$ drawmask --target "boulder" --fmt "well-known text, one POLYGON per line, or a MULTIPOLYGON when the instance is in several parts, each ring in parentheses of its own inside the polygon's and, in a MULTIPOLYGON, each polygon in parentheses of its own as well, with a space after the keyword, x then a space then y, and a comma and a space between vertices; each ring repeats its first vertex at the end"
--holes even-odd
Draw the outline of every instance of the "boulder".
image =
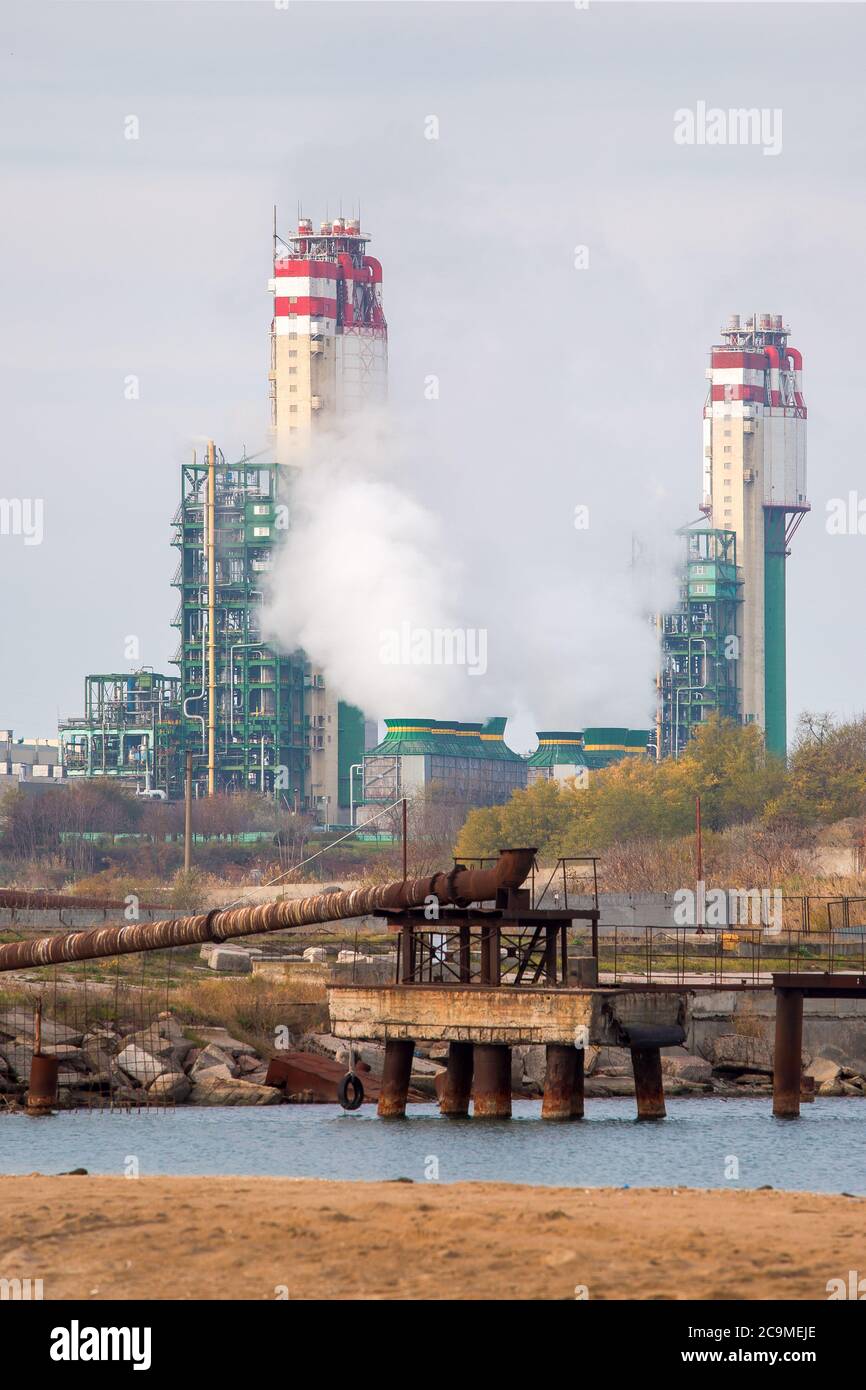
POLYGON ((631 1066, 631 1050, 627 1048, 604 1045, 597 1048, 595 1065, 593 1071, 601 1072, 612 1066, 631 1066))
POLYGON ((446 1069, 442 1067, 436 1067, 433 1073, 427 1070, 416 1071, 413 1065, 410 1084, 410 1088, 431 1099, 437 1099, 438 1095, 436 1084, 436 1077, 444 1073, 446 1069))
POLYGON ((185 1101, 189 1096, 193 1088, 192 1081, 182 1072, 167 1072, 158 1077, 147 1086, 148 1096, 156 1100, 179 1103, 185 1101))
POLYGON ((239 1066, 230 1052, 213 1043, 209 1043, 206 1047, 199 1052, 191 1069, 190 1073, 195 1079, 214 1069, 220 1069, 220 1074, 233 1078, 239 1074, 239 1066))
POLYGON ((816 1086, 816 1094, 824 1096, 837 1096, 843 1094, 843 1082, 836 1080, 830 1081, 828 1080, 816 1086))
POLYGON ((546 1048, 542 1045, 534 1045, 525 1047, 523 1066, 524 1079, 538 1092, 543 1091, 546 1067, 546 1048))
POLYGON ((712 1064, 704 1058, 686 1054, 682 1056, 662 1056, 662 1070, 663 1076, 698 1082, 709 1082, 712 1071, 712 1064))
POLYGON ((281 1092, 274 1087, 255 1084, 244 1080, 217 1077, 212 1079, 206 1074, 196 1079, 188 1098, 190 1104, 209 1105, 264 1105, 281 1103, 283 1099, 281 1092))
POLYGON ((194 1031, 207 1044, 213 1044, 235 1056, 246 1054, 256 1056, 255 1048, 249 1044, 245 1043, 233 1038, 224 1027, 203 1027, 197 1026, 194 1031))
MULTIPOLYGON (((20 1008, 0 1013, 0 1031, 7 1036, 32 1041, 35 1034, 35 1021, 33 1009, 20 1008)), ((44 1017, 42 1021, 42 1046, 64 1043, 73 1046, 80 1046, 83 1034, 44 1017)))
POLYGON ((707 1049, 709 1060, 714 1070, 729 1072, 761 1072, 772 1076, 773 1066, 773 1047, 767 1039, 732 1033, 719 1035, 711 1040, 707 1049))
POLYGON ((626 1077, 613 1077, 602 1074, 595 1074, 585 1082, 585 1095, 590 1098, 622 1096, 634 1096, 634 1081, 626 1077))
POLYGON ((208 958, 208 965, 212 969, 226 973, 247 974, 252 972, 252 960, 248 952, 239 948, 220 945, 211 952, 208 958))
POLYGON ((326 959, 326 953, 324 947, 307 947, 302 954, 304 960, 315 962, 324 962, 326 959))
POLYGON ((89 1033, 85 1034, 82 1041, 82 1050, 89 1066, 93 1069, 99 1070, 104 1068, 109 1060, 115 1056, 119 1048, 123 1046, 123 1040, 115 1031, 107 1029, 95 1029, 89 1033))
POLYGON ((237 1056, 236 1060, 240 1075, 245 1076, 260 1069, 262 1065, 262 1059, 255 1054, 248 1054, 244 1053, 237 1056))
POLYGON ((842 1069, 838 1063, 828 1058, 822 1057, 815 1057, 805 1069, 804 1075, 814 1078, 816 1089, 826 1082, 834 1082, 839 1078, 842 1069))
POLYGON ((118 1055, 116 1059, 117 1064, 125 1074, 141 1084, 146 1085, 161 1075, 174 1069, 166 1059, 158 1057, 134 1044, 128 1044, 118 1055))
POLYGON ((268 1066, 262 1063, 256 1070, 244 1075, 243 1079, 248 1082, 260 1085, 265 1085, 267 1080, 268 1070, 268 1066))
POLYGON ((193 1046, 192 1042, 184 1037, 183 1030, 172 1017, 158 1019, 146 1029, 129 1035, 124 1040, 125 1046, 134 1046, 162 1060, 166 1064, 164 1070, 182 1070, 186 1058, 193 1046))
POLYGON ((32 1048, 19 1043, 3 1043, 0 1047, 0 1055, 7 1065, 7 1072, 11 1079, 16 1080, 20 1083, 25 1083, 29 1080, 30 1066, 33 1054, 32 1048))
POLYGON ((347 1053, 348 1046, 345 1040, 337 1038, 332 1034, 312 1033, 307 1035, 304 1040, 307 1050, 322 1053, 334 1057, 341 1057, 347 1053))

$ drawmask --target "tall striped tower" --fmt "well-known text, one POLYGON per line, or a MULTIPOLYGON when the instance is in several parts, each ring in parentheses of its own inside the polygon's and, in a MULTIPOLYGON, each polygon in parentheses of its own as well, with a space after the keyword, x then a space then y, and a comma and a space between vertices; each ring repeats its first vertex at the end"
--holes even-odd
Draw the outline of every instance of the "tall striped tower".
POLYGON ((721 332, 722 342, 711 349, 710 388, 704 411, 704 461, 703 510, 715 529, 735 532, 738 567, 742 576, 742 626, 738 668, 738 694, 741 719, 763 727, 768 750, 784 757, 787 744, 785 566, 790 540, 810 506, 806 498, 806 407, 802 393, 802 354, 788 345, 788 331, 780 315, 764 314, 750 316, 741 327, 740 316, 734 314, 721 332))
MULTIPOLYGON (((274 263, 269 288, 274 297, 271 333, 270 400, 276 458, 280 465, 303 467, 315 460, 315 440, 327 435, 329 426, 385 401, 387 390, 387 331, 382 302, 382 267, 378 260, 367 254, 367 241, 358 220, 339 218, 321 224, 317 234, 310 219, 299 219, 296 235, 284 243, 274 231, 274 263)), ((364 753, 364 725, 362 712, 340 701, 327 687, 325 673, 313 668, 307 674, 305 704, 307 774, 305 778, 307 803, 323 823, 347 823, 350 817, 353 767, 359 769, 364 753)))
POLYGON ((288 255, 277 257, 275 240, 274 275, 269 287, 274 295, 271 365, 271 414, 279 462, 302 465, 314 435, 340 415, 350 414, 385 400, 387 381, 387 330, 382 303, 382 268, 379 261, 365 253, 369 238, 360 231, 360 221, 340 218, 323 224, 315 235, 311 219, 300 219, 297 234, 287 243, 288 255))

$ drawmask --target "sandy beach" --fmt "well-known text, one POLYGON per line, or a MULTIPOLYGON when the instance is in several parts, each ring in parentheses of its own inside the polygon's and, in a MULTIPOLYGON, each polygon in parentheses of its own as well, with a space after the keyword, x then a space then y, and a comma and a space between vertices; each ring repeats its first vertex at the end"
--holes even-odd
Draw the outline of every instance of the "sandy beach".
POLYGON ((0 1277, 42 1279, 45 1299, 516 1299, 573 1299, 584 1287, 590 1299, 827 1299, 826 1281, 866 1268, 866 1198, 763 1191, 664 1189, 569 1189, 481 1183, 336 1182, 279 1178, 42 1176, 0 1177, 0 1277))

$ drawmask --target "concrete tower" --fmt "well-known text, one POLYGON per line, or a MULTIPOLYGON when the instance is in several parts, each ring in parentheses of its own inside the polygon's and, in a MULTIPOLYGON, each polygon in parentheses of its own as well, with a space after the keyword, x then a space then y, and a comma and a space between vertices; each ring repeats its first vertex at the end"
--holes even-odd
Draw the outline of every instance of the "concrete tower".
POLYGON ((378 260, 365 254, 368 237, 361 233, 359 221, 340 218, 323 224, 316 235, 310 218, 298 221, 298 234, 288 242, 288 255, 277 257, 275 244, 274 275, 269 287, 275 297, 272 327, 271 409, 279 462, 303 466, 314 438, 338 416, 348 415, 385 401, 387 384, 387 331, 382 304, 382 267, 378 260))
MULTIPOLYGON (((296 235, 285 244, 275 234, 273 276, 268 286, 275 299, 271 335, 270 402, 277 463, 298 468, 315 465, 317 439, 326 438, 329 427, 387 399, 387 330, 382 303, 382 268, 380 262, 366 253, 368 237, 361 232, 359 220, 339 218, 322 224, 316 234, 311 219, 299 219, 296 235)), ((309 765, 306 791, 310 806, 324 823, 348 822, 350 813, 352 768, 361 765, 364 751, 364 724, 361 712, 343 703, 327 688, 325 675, 314 667, 308 674, 305 700, 309 765)))
POLYGON ((737 562, 742 581, 741 627, 737 681, 739 712, 744 723, 754 722, 764 729, 768 751, 784 757, 787 743, 785 568, 789 542, 810 505, 806 499, 806 408, 802 391, 802 355, 788 344, 788 332, 780 315, 754 314, 741 327, 740 316, 734 314, 721 332, 722 342, 711 349, 710 388, 704 411, 704 476, 702 509, 715 530, 735 533, 737 562))

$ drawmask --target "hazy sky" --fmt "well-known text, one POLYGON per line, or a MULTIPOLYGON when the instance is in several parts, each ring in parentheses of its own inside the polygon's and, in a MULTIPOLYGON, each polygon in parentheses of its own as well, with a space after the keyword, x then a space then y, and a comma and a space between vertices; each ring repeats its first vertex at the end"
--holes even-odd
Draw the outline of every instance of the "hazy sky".
MULTIPOLYGON (((2 14, 2 453, 0 497, 44 500, 43 542, 0 534, 3 628, 0 721, 24 735, 53 735, 58 715, 80 713, 86 672, 130 669, 124 639, 138 636, 142 662, 164 670, 176 645, 170 521, 178 500, 180 464, 201 437, 215 436, 228 457, 266 445, 271 216, 276 201, 284 233, 297 215, 360 211, 384 271, 395 448, 390 479, 431 515, 430 547, 440 547, 465 620, 490 627, 491 663, 499 652, 495 711, 566 725, 650 722, 652 651, 640 614, 650 595, 628 577, 632 535, 660 539, 698 512, 706 356, 729 312, 782 312, 805 359, 811 515, 802 523, 789 564, 789 717, 805 707, 848 713, 862 709, 866 659, 859 625, 866 536, 827 534, 827 500, 866 492, 862 450, 861 328, 865 321, 866 12, 861 5, 538 3, 207 3, 5 3, 2 14), (675 144, 674 111, 701 103, 782 111, 782 149, 675 144), (575 506, 589 506, 590 530, 574 531, 575 506), (439 376, 439 400, 424 398, 428 376, 439 376), (575 268, 575 246, 588 247, 589 266, 575 268), (139 378, 139 399, 124 398, 128 377, 139 378)), ((310 562, 310 585, 352 584, 352 571, 326 554, 310 562)), ((361 521, 354 564, 376 543, 361 521)))

